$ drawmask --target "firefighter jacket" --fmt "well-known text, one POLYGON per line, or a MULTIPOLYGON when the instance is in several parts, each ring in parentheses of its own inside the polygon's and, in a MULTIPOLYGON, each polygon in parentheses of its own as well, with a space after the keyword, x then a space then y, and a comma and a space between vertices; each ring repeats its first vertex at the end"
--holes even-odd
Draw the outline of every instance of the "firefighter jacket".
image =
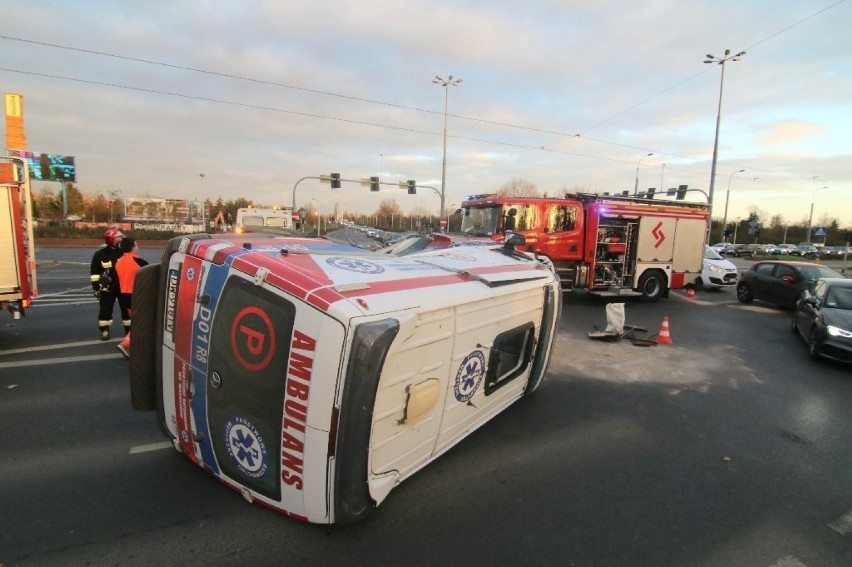
POLYGON ((90 279, 93 291, 110 294, 117 294, 119 291, 118 276, 115 267, 117 261, 121 256, 123 252, 119 249, 108 245, 97 250, 93 256, 90 269, 90 279))

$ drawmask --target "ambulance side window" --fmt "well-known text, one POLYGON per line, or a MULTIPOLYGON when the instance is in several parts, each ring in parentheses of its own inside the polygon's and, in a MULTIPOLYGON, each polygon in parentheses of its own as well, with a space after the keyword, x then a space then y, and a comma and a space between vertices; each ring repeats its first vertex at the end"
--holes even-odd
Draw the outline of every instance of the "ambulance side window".
POLYGON ((530 322, 511 330, 503 332, 496 337, 490 351, 485 382, 485 394, 489 395, 515 378, 522 375, 529 365, 534 344, 534 324, 530 322))

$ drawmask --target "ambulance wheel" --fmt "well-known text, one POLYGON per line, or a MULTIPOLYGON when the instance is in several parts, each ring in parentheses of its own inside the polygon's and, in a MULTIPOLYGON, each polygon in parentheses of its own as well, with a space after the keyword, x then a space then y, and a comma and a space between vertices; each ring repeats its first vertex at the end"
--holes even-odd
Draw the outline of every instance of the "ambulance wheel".
POLYGON ((638 289, 643 294, 643 298, 648 301, 655 301, 664 295, 665 289, 665 278, 663 274, 656 270, 649 270, 644 273, 640 279, 638 289))
POLYGON ((151 264, 140 269, 136 274, 132 302, 132 325, 129 363, 130 367, 130 387, 132 408, 136 410, 149 411, 156 409, 156 361, 155 350, 157 345, 155 324, 157 317, 160 264, 151 264))

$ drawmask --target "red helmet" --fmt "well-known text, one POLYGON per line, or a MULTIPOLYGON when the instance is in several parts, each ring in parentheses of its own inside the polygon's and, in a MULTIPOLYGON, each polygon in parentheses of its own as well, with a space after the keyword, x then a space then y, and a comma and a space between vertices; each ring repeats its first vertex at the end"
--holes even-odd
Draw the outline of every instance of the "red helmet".
POLYGON ((114 228, 110 228, 105 231, 104 238, 107 245, 112 246, 116 245, 120 239, 124 237, 123 233, 119 230, 114 228))

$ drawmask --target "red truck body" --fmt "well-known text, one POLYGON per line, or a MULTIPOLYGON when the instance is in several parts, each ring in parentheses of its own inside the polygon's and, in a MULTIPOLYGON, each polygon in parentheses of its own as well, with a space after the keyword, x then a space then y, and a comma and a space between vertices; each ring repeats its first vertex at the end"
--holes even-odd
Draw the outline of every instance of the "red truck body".
POLYGON ((470 236, 502 240, 504 233, 510 230, 524 235, 526 242, 523 249, 550 260, 559 274, 564 291, 585 289, 599 295, 642 295, 651 300, 667 296, 670 289, 683 288, 701 274, 709 214, 707 205, 673 200, 666 201, 626 196, 613 196, 577 193, 562 198, 500 197, 493 195, 469 196, 462 204, 462 232, 470 236))

